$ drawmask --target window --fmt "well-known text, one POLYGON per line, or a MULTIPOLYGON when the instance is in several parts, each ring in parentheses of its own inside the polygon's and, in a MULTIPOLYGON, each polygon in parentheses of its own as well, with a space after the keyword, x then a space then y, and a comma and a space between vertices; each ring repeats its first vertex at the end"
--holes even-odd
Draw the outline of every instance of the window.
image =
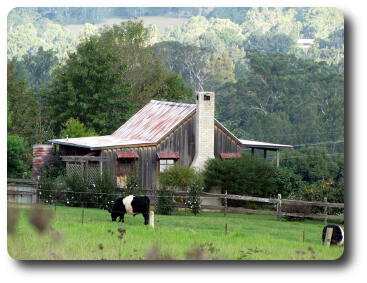
POLYGON ((175 162, 175 160, 173 159, 160 159, 159 162, 159 171, 162 172, 173 166, 174 166, 175 162))
POLYGON ((119 164, 118 162, 119 168, 119 175, 126 175, 130 174, 134 172, 135 159, 121 158, 123 159, 119 159, 119 164))

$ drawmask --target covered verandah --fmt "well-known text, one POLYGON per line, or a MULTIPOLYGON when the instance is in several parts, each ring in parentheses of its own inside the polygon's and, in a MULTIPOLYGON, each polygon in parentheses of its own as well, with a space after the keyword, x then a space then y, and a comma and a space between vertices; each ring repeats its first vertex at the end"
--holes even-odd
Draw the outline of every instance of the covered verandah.
POLYGON ((275 152, 276 166, 279 167, 280 161, 280 151, 286 149, 292 149, 293 147, 292 145, 278 144, 277 144, 247 140, 240 139, 241 145, 242 145, 241 152, 247 151, 251 151, 251 155, 255 155, 255 150, 260 150, 264 153, 262 155, 264 159, 267 159, 269 150, 271 152, 275 152))

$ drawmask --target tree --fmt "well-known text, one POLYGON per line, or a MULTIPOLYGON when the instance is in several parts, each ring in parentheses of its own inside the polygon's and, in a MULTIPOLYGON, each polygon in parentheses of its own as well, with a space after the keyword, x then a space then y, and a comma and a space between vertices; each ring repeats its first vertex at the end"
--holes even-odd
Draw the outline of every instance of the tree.
POLYGON ((61 135, 64 139, 66 137, 73 138, 80 137, 97 136, 96 132, 92 130, 88 130, 83 123, 81 123, 78 119, 70 118, 65 123, 63 130, 61 131, 61 135))
POLYGON ((45 50, 53 49, 56 53, 57 58, 61 61, 64 61, 67 57, 67 52, 73 50, 76 43, 76 39, 73 35, 60 25, 56 24, 49 20, 44 18, 40 18, 31 22, 14 26, 8 34, 8 47, 7 45, 8 60, 12 60, 14 58, 17 60, 21 60, 22 56, 31 53, 36 53, 40 46, 45 50))
POLYGON ((277 8, 254 8, 246 13, 246 21, 242 23, 243 31, 246 36, 248 36, 252 33, 256 32, 257 33, 264 34, 268 32, 274 32, 279 33, 286 34, 290 36, 298 37, 300 33, 302 27, 301 23, 297 21, 296 17, 297 13, 295 9, 277 8))
POLYGON ((142 22, 136 22, 128 21, 103 30, 97 35, 92 36, 78 45, 75 52, 70 54, 64 65, 58 67, 54 73, 54 79, 44 97, 45 102, 57 132, 61 130, 60 126, 71 117, 76 118, 88 128, 94 129, 99 134, 109 134, 129 118, 135 112, 151 99, 162 99, 169 98, 175 101, 182 99, 183 94, 188 94, 187 88, 182 84, 182 92, 177 89, 171 93, 169 86, 179 87, 178 78, 160 64, 159 59, 153 56, 151 48, 146 45, 149 41, 150 31, 143 26, 142 22))
POLYGON ((35 130, 37 129, 37 125, 40 115, 40 111, 38 103, 35 95, 26 85, 26 81, 19 78, 15 72, 12 64, 8 64, 7 81, 7 92, 8 114, 10 119, 8 127, 8 132, 13 135, 17 135, 27 139, 31 145, 34 140, 31 138, 35 136, 35 130))
POLYGON ((329 154, 326 148, 322 147, 307 147, 299 150, 283 151, 281 157, 281 165, 292 169, 304 179, 302 180, 310 183, 314 183, 320 181, 326 181, 333 180, 337 175, 338 169, 338 165, 329 154))
POLYGON ((7 140, 7 174, 8 178, 12 178, 23 177, 24 175, 30 168, 28 163, 26 153, 27 155, 26 143, 23 138, 16 135, 8 135, 7 140))
POLYGON ((306 24, 302 32, 304 33, 306 37, 311 38, 320 38, 324 39, 328 37, 331 33, 341 28, 344 24, 344 20, 342 12, 336 8, 311 8, 306 10, 304 17, 306 24))
POLYGON ((289 53, 291 49, 295 43, 295 39, 285 34, 270 32, 264 34, 252 33, 244 42, 244 49, 252 49, 260 51, 264 51, 268 53, 280 52, 281 53, 289 53))
POLYGON ((41 88, 46 86, 51 80, 52 76, 51 74, 53 69, 58 62, 55 51, 51 50, 44 50, 43 47, 39 47, 36 53, 32 54, 28 53, 22 56, 21 60, 17 60, 13 57, 12 63, 15 67, 15 71, 19 77, 24 78, 26 81, 28 86, 31 87, 34 92, 38 92, 41 88))
POLYGON ((203 173, 204 175, 205 188, 208 189, 214 186, 220 186, 223 194, 226 190, 230 194, 246 195, 262 197, 274 197, 277 193, 281 193, 286 197, 292 189, 300 186, 300 178, 291 171, 289 170, 280 169, 268 162, 256 156, 252 156, 244 153, 241 158, 217 159, 212 159, 207 161, 205 169, 203 173))
POLYGON ((249 68, 245 77, 240 79, 234 84, 228 83, 217 90, 217 105, 221 105, 217 109, 217 118, 226 123, 232 121, 242 131, 247 133, 247 138, 290 144, 299 144, 342 139, 344 130, 343 111, 343 95, 344 91, 343 76, 335 71, 334 67, 321 62, 300 59, 292 55, 277 53, 269 54, 262 52, 248 50, 246 56, 249 68))
POLYGON ((210 60, 208 64, 207 71, 209 73, 209 77, 205 85, 204 89, 208 91, 214 91, 221 86, 226 83, 230 82, 235 82, 235 76, 234 72, 235 66, 234 62, 230 59, 227 53, 224 53, 219 55, 212 55, 210 60))
POLYGON ((156 55, 163 63, 167 67, 174 72, 180 74, 187 84, 191 86, 194 91, 202 91, 208 79, 208 72, 207 68, 211 53, 209 49, 201 48, 195 46, 182 44, 177 42, 163 42, 153 46, 153 51, 156 55))

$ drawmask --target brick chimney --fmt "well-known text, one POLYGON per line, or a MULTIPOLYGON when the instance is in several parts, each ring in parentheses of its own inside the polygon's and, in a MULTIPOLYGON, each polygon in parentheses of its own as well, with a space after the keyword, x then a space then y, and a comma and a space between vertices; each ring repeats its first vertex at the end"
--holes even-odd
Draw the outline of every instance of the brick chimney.
POLYGON ((195 156, 191 166, 199 170, 204 169, 205 162, 209 159, 214 158, 214 118, 215 100, 215 96, 214 92, 196 92, 196 112, 195 135, 195 156))

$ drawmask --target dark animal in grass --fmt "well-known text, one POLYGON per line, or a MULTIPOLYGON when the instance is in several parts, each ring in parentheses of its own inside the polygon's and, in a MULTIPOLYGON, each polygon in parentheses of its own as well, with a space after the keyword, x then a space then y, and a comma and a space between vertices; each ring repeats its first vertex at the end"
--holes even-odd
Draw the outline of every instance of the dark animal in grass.
POLYGON ((326 235, 327 228, 333 228, 333 231, 331 239, 330 245, 337 245, 339 246, 344 244, 344 232, 342 228, 340 226, 336 225, 328 225, 323 228, 322 239, 323 243, 324 243, 326 235))
POLYGON ((140 213, 144 216, 144 223, 145 225, 149 224, 149 213, 150 201, 148 197, 144 196, 137 196, 129 195, 129 196, 122 198, 123 197, 116 199, 114 205, 110 211, 112 221, 116 221, 119 216, 119 222, 124 222, 124 216, 126 213, 130 214, 134 216, 140 213))

